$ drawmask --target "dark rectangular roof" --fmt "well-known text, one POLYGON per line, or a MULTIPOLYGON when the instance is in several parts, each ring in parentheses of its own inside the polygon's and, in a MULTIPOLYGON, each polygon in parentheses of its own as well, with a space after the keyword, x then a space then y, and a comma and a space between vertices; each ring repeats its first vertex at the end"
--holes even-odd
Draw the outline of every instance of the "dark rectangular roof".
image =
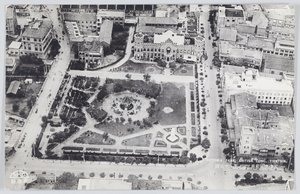
POLYGON ((265 68, 269 69, 280 70, 286 72, 294 72, 294 59, 287 58, 281 57, 283 56, 278 56, 270 54, 264 54, 265 56, 265 68))
POLYGON ((228 17, 244 17, 243 10, 231 9, 226 9, 225 12, 225 16, 228 17))

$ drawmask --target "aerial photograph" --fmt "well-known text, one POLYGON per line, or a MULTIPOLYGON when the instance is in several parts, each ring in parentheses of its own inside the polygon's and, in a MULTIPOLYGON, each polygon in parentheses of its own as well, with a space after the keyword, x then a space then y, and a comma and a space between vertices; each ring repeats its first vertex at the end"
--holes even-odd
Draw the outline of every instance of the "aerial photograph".
POLYGON ((5 111, 3 120, 5 124, 5 146, 4 187, 8 190, 280 190, 295 190, 294 154, 295 142, 295 52, 295 6, 289 4, 90 4, 13 4, 6 5, 5 74, 5 111))

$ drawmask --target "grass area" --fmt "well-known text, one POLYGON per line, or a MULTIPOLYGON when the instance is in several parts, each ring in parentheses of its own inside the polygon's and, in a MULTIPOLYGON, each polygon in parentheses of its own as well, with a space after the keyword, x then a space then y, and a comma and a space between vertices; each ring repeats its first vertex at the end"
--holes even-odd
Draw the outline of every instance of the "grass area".
POLYGON ((128 139, 126 139, 122 141, 122 145, 129 146, 134 146, 149 147, 151 142, 152 134, 145 134, 147 135, 143 135, 135 137, 128 139))
POLYGON ((136 63, 130 60, 129 60, 120 67, 119 68, 120 71, 132 73, 141 73, 158 74, 162 74, 162 68, 158 67, 156 64, 144 63, 136 63))
POLYGON ((182 124, 186 123, 186 104, 185 89, 186 89, 184 85, 171 83, 163 83, 162 86, 162 91, 160 95, 157 99, 157 103, 156 107, 158 111, 156 115, 155 116, 161 125, 167 125, 182 124), (166 107, 169 107, 173 109, 173 112, 167 113, 166 113, 162 110, 166 107))
POLYGON ((192 76, 194 75, 193 70, 194 72, 194 65, 188 64, 176 64, 176 67, 173 72, 173 75, 186 76, 192 76))
MULTIPOLYGON (((32 98, 36 98, 42 86, 42 83, 36 84, 38 83, 33 82, 32 84, 25 84, 24 81, 21 81, 21 85, 20 86, 22 91, 24 91, 25 95, 25 97, 11 97, 7 96, 6 99, 6 105, 5 110, 10 113, 13 114, 20 116, 26 119, 31 109, 31 107, 26 103, 32 98), (13 105, 15 104, 19 105, 19 109, 18 110, 14 112, 13 109, 13 105), (24 113, 25 114, 20 113, 22 110, 24 113)), ((6 83, 6 92, 8 88, 12 80, 7 80, 6 83)))
POLYGON ((104 135, 90 131, 85 131, 87 132, 82 133, 79 137, 74 140, 74 143, 78 143, 100 145, 113 145, 115 144, 115 140, 111 138, 108 137, 105 141, 104 136, 104 135))
POLYGON ((109 123, 104 123, 96 124, 95 127, 96 128, 100 129, 105 132, 116 136, 125 136, 130 134, 137 133, 141 131, 147 130, 146 128, 142 128, 142 129, 138 126, 134 125, 133 123, 129 124, 130 123, 122 124, 121 122, 117 123, 115 122, 111 122, 109 123), (127 130, 130 129, 133 128, 133 130, 127 130))

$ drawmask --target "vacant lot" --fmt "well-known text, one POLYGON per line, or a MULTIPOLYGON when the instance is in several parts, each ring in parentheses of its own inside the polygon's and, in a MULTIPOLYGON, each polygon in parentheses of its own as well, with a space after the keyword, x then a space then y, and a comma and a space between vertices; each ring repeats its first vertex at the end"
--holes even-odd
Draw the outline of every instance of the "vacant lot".
MULTIPOLYGON (((31 106, 28 102, 31 98, 33 103, 34 102, 33 99, 36 98, 42 86, 42 83, 36 84, 38 83, 32 82, 34 83, 26 85, 23 81, 21 81, 21 90, 24 91, 25 95, 25 97, 6 97, 6 105, 5 110, 10 113, 13 114, 20 116, 26 119, 31 109, 32 108, 30 107, 35 105, 31 103, 31 106), (15 111, 13 111, 13 105, 16 105, 14 104, 18 105, 18 109, 15 109, 15 111)), ((6 92, 11 82, 11 80, 7 80, 6 85, 6 92)))
POLYGON ((144 63, 136 63, 132 61, 128 60, 130 61, 128 61, 120 67, 120 71, 135 73, 141 73, 158 74, 162 74, 162 68, 158 67, 156 64, 144 63))
POLYGON ((186 103, 185 90, 185 86, 180 84, 170 83, 163 83, 162 86, 162 91, 160 95, 157 99, 157 103, 156 107, 158 111, 156 115, 156 119, 158 120, 160 124, 165 125, 182 124, 186 123, 186 103), (167 113, 162 110, 166 107, 170 107, 173 111, 174 112, 167 113))

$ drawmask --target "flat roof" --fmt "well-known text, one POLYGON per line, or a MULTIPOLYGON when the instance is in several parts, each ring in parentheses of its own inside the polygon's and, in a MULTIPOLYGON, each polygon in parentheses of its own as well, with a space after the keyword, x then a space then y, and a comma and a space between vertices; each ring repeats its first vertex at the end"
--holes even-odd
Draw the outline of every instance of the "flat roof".
POLYGON ((150 24, 160 24, 177 25, 178 23, 177 18, 171 17, 139 17, 139 24, 143 25, 150 24))
POLYGON ((269 69, 280 70, 278 71, 289 72, 293 72, 294 74, 294 68, 295 70, 294 63, 294 59, 286 58, 287 57, 278 56, 270 54, 264 54, 265 62, 265 68, 269 69))
POLYGON ((23 37, 36 38, 44 38, 52 28, 52 21, 43 20, 39 20, 32 24, 32 25, 27 27, 22 35, 23 37))
POLYGON ((293 34, 294 36, 295 32, 295 29, 294 28, 280 27, 276 26, 272 26, 271 29, 271 31, 279 32, 285 34, 293 34))
POLYGON ((225 16, 228 17, 244 17, 244 15, 243 10, 228 8, 226 8, 225 11, 225 16))
POLYGON ((10 6, 8 8, 7 6, 6 13, 6 19, 10 19, 14 17, 14 7, 10 6))
POLYGON ((19 49, 22 45, 22 43, 20 42, 12 41, 8 48, 11 49, 19 49))
POLYGON ((79 12, 81 13, 77 13, 71 12, 73 13, 67 12, 65 13, 64 14, 64 20, 67 21, 82 21, 95 22, 97 20, 96 13, 85 13, 79 12))
POLYGON ((97 17, 104 17, 102 16, 111 17, 120 17, 125 18, 125 11, 111 10, 98 10, 97 15, 97 17))
POLYGON ((220 28, 220 38, 221 40, 230 41, 234 41, 235 43, 237 36, 237 31, 236 29, 228 28, 220 28))
POLYGON ((267 39, 255 37, 253 36, 249 36, 248 41, 248 47, 261 48, 264 50, 269 50, 273 51, 274 47, 274 44, 272 40, 271 39, 267 39))
POLYGON ((104 20, 102 24, 101 24, 99 36, 101 43, 102 41, 110 45, 112 37, 113 25, 113 21, 108 20, 104 20))

